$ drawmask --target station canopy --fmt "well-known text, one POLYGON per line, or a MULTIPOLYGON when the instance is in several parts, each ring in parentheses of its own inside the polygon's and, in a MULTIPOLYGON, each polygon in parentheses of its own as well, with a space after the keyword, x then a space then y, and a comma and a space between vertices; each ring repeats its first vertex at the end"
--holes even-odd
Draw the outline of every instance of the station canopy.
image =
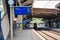
POLYGON ((55 9, 55 7, 59 2, 60 4, 60 1, 34 1, 33 6, 33 8, 46 8, 55 9))
POLYGON ((60 1, 34 1, 32 8, 33 7, 32 11, 33 10, 32 16, 35 17, 43 18, 50 19, 58 17, 57 16, 57 9, 56 11, 57 6, 60 2, 60 1))

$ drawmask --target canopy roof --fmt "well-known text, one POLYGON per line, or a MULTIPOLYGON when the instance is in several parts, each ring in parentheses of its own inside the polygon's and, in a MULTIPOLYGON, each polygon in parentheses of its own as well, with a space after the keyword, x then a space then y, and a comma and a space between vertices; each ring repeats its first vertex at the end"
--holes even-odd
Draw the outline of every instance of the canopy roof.
POLYGON ((34 1, 33 6, 33 8, 48 8, 55 9, 55 7, 59 2, 60 4, 60 1, 34 1))

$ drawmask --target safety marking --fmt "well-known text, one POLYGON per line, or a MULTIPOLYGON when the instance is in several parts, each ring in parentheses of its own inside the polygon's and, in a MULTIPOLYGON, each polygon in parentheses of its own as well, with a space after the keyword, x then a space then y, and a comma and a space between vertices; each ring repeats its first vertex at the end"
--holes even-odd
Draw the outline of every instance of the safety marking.
POLYGON ((32 30, 37 36, 43 40, 47 40, 44 38, 38 33, 33 29, 32 30))

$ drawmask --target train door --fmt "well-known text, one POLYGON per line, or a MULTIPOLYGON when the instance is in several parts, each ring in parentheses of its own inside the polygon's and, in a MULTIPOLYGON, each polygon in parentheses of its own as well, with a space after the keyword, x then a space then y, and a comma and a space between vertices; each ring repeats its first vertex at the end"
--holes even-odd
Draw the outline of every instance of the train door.
POLYGON ((37 23, 34 23, 34 29, 38 28, 37 27, 37 23))

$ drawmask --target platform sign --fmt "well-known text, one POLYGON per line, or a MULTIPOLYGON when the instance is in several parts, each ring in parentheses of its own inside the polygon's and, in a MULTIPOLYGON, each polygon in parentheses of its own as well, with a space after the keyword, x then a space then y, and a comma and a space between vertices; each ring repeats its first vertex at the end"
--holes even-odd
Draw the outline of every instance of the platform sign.
POLYGON ((1 24, 1 10, 0 12, 0 40, 4 40, 2 31, 1 24))
POLYGON ((17 15, 30 15, 30 8, 32 7, 28 6, 20 6, 22 7, 17 6, 15 7, 14 8, 14 14, 17 15))
POLYGON ((14 4, 14 1, 12 0, 8 0, 8 3, 10 6, 14 4))

